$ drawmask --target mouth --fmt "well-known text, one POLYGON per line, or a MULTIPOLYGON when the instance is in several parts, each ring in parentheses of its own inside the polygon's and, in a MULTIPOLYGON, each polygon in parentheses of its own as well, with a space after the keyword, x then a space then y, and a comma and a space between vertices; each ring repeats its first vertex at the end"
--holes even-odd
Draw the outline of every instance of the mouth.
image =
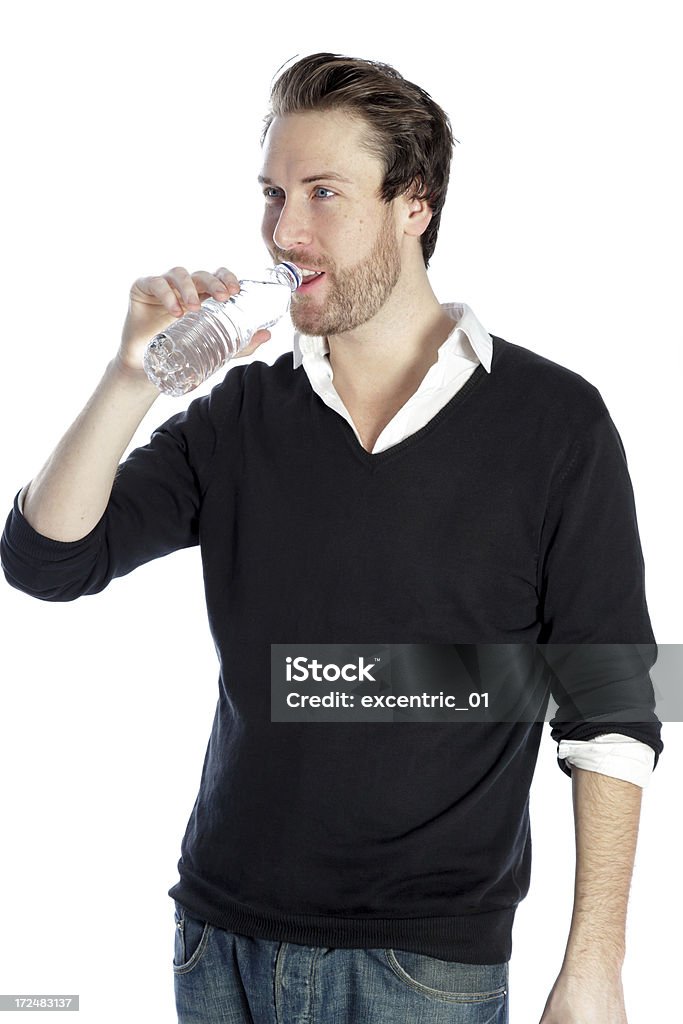
POLYGON ((303 275, 303 279, 302 283, 297 290, 297 294, 305 294, 315 289, 325 275, 325 272, 311 271, 304 268, 300 268, 303 275))

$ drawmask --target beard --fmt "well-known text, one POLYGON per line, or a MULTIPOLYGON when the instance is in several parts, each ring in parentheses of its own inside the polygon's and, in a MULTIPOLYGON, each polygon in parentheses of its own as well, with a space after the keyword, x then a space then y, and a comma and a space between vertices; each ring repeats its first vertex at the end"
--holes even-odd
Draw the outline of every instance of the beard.
MULTIPOLYGON (((379 230, 375 244, 370 254, 350 268, 338 269, 328 261, 324 269, 326 278, 326 296, 321 299, 314 295, 293 295, 289 315, 296 330, 305 335, 320 336, 338 335, 355 329, 371 320, 384 305, 399 280, 401 269, 400 249, 396 239, 390 207, 379 230)), ((296 256, 286 255, 282 257, 296 263, 296 256)))

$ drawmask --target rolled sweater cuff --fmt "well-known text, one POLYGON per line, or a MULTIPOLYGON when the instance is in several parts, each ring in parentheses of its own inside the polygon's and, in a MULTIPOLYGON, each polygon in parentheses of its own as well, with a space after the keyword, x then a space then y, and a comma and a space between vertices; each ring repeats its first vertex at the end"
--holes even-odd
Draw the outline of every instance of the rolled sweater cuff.
POLYGON ((69 589, 69 581, 82 580, 90 574, 103 537, 103 519, 86 536, 73 541, 61 541, 46 537, 35 530, 24 516, 19 503, 21 492, 15 498, 13 506, 6 522, 0 545, 0 556, 4 573, 9 583, 18 589, 40 599, 49 600, 70 600, 79 595, 69 589))

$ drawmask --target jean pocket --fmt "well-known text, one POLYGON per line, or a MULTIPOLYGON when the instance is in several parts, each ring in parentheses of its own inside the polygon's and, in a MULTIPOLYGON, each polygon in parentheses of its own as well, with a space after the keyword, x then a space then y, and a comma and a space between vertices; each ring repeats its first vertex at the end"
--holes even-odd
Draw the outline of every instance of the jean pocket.
POLYGON ((385 957, 394 974, 405 984, 414 990, 436 1000, 473 1004, 479 1004, 504 998, 508 987, 508 963, 487 965, 445 961, 427 955, 395 949, 385 949, 385 957))
POLYGON ((176 973, 184 973, 194 968, 201 958, 207 947, 213 928, 211 924, 188 915, 184 907, 175 901, 174 917, 175 928, 173 968, 176 973))

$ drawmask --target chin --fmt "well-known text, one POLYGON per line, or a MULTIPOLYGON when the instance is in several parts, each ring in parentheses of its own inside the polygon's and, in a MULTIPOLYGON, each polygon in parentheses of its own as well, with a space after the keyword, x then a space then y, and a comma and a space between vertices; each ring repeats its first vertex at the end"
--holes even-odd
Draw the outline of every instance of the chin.
POLYGON ((314 337, 317 336, 322 336, 327 333, 318 322, 310 321, 296 320, 292 319, 295 330, 300 334, 314 337))
POLYGON ((290 307, 290 318, 295 329, 302 334, 312 336, 318 336, 326 332, 323 322, 320 314, 316 315, 313 311, 295 310, 290 307))

